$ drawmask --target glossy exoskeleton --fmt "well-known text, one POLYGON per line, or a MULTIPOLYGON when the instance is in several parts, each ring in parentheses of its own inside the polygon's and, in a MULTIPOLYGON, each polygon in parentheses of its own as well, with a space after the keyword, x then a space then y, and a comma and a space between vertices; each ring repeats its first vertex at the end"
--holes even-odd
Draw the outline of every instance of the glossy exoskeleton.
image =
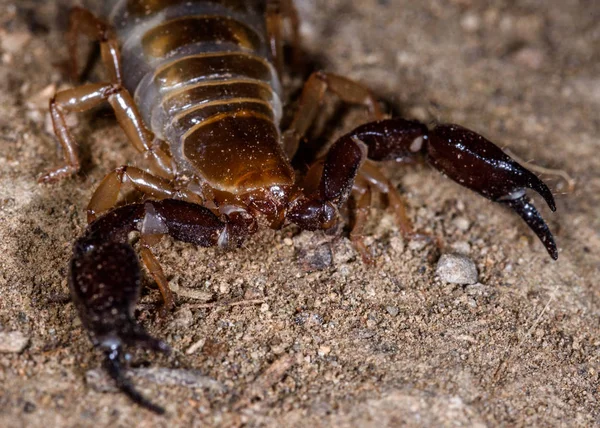
POLYGON ((156 412, 163 410, 140 395, 123 374, 122 365, 126 347, 168 352, 168 345, 150 336, 132 316, 142 287, 139 260, 129 240, 131 232, 139 232, 141 259, 160 288, 166 308, 174 307, 173 295, 151 247, 164 236, 202 246, 238 246, 263 223, 277 230, 290 222, 305 230, 329 230, 339 222, 339 211, 350 198, 354 200, 355 220, 350 237, 366 261, 370 258, 361 238, 373 191, 386 194, 406 238, 414 234, 401 196, 380 171, 377 162, 422 159, 458 183, 516 211, 540 239, 553 260, 559 257, 553 236, 525 193, 526 189, 536 190, 555 211, 552 193, 542 181, 481 135, 452 123, 429 128, 420 122, 385 117, 370 91, 358 83, 330 73, 315 72, 306 83, 290 128, 280 132, 282 48, 286 20, 290 23, 292 43, 296 44, 298 20, 291 0, 128 0, 107 2, 107 23, 84 9, 73 9, 68 40, 75 68, 77 37, 81 34, 100 42, 103 61, 108 71, 108 80, 60 92, 51 100, 50 109, 56 134, 63 148, 67 164, 43 176, 40 181, 51 182, 79 171, 76 143, 66 125, 64 113, 84 111, 106 101, 114 108, 117 120, 134 146, 151 162, 148 171, 126 165, 109 173, 96 190, 88 207, 89 227, 74 247, 69 284, 80 318, 94 345, 106 353, 106 369, 129 398, 156 412), (335 141, 324 157, 303 175, 293 170, 292 161, 302 140, 315 120, 327 92, 337 95, 343 102, 365 106, 374 120, 358 127, 335 141), (126 182, 146 196, 145 202, 116 207, 122 187, 126 182))

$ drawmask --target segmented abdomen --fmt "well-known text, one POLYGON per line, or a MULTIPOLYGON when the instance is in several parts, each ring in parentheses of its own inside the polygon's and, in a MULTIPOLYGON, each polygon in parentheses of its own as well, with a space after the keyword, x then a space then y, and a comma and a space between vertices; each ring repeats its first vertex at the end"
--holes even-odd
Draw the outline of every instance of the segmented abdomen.
POLYGON ((181 167, 201 176, 215 187, 237 193, 265 185, 263 177, 271 177, 282 184, 291 183, 293 174, 279 144, 279 121, 281 116, 280 81, 269 54, 264 11, 264 0, 121 0, 111 7, 110 20, 117 31, 121 42, 122 73, 125 85, 131 92, 146 123, 157 136, 169 142, 174 156, 181 167))

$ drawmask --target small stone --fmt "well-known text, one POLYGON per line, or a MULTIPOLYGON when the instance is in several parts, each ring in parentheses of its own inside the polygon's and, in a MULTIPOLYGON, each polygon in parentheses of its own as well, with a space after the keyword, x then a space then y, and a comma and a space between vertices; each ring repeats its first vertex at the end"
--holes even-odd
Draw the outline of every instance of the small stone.
POLYGON ((338 267, 342 266, 355 259, 357 254, 352 244, 349 239, 345 238, 337 239, 333 244, 333 263, 338 267))
POLYGON ((206 339, 205 338, 201 338, 201 339, 192 344, 189 348, 185 351, 186 355, 190 355, 202 349, 206 341, 206 339))
POLYGON ((399 314, 399 308, 398 308, 394 306, 386 306, 386 310, 390 315, 395 317, 396 316, 399 314))
POLYGON ((462 254, 466 255, 470 253, 471 249, 471 247, 469 243, 465 241, 459 241, 452 244, 452 248, 455 253, 462 254))
POLYGON ((287 237, 283 239, 284 244, 287 246, 292 246, 293 244, 293 240, 288 237, 287 237))
POLYGON ((393 236, 390 240, 390 245, 393 250, 398 253, 402 253, 404 250, 404 240, 399 236, 393 236))
POLYGON ((460 230, 462 231, 466 231, 470 228, 470 223, 468 219, 464 217, 458 217, 453 220, 453 224, 460 230))
POLYGON ((438 262, 436 270, 437 275, 445 282, 459 284, 475 284, 478 280, 478 273, 475 263, 469 258, 463 255, 455 254, 443 254, 438 262))
POLYGON ((460 23, 462 28, 466 31, 472 33, 472 32, 476 32, 480 28, 481 22, 480 18, 476 15, 471 13, 467 13, 461 20, 460 23))
POLYGON ((172 320, 170 323, 171 326, 176 328, 181 327, 188 327, 193 324, 195 320, 192 312, 189 308, 183 307, 176 311, 172 320))
POLYGON ((0 353, 21 353, 29 343, 29 338, 22 333, 18 331, 11 332, 0 332, 0 353))
POLYGON ((331 351, 331 347, 324 345, 323 345, 319 347, 318 351, 318 355, 322 357, 328 355, 331 351))
POLYGON ((425 240, 415 239, 409 242, 408 246, 411 251, 419 251, 423 249, 427 246, 427 242, 425 240))
POLYGON ((214 294, 211 292, 189 288, 180 287, 176 294, 179 296, 197 300, 201 302, 208 302, 214 299, 214 294))
POLYGON ((33 37, 31 33, 27 32, 16 32, 12 33, 1 30, 0 33, 0 46, 3 51, 13 54, 17 54, 22 52, 27 44, 31 41, 32 37, 33 37))
POLYGON ((333 255, 329 245, 325 244, 312 248, 305 250, 300 250, 298 255, 300 264, 303 270, 307 272, 311 272, 324 270, 331 266, 333 262, 333 255))

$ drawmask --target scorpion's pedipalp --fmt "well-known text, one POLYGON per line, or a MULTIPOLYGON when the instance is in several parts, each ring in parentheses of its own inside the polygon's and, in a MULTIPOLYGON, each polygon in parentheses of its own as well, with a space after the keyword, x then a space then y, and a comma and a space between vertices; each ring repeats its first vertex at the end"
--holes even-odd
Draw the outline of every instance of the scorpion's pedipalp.
MULTIPOLYGON (((333 223, 332 217, 335 213, 335 207, 340 207, 345 203, 350 194, 357 176, 366 159, 379 161, 388 160, 402 161, 413 158, 420 154, 424 146, 427 133, 427 127, 418 121, 411 121, 400 118, 394 118, 371 122, 360 126, 338 139, 332 146, 324 161, 322 174, 317 192, 307 198, 301 199, 293 206, 288 215, 292 222, 307 230, 324 229, 330 227, 333 223)), ((387 180, 383 180, 380 184, 387 186, 387 180)))
POLYGON ((553 236, 548 227, 539 213, 533 205, 527 196, 523 195, 522 197, 516 199, 512 199, 501 201, 504 204, 510 206, 513 210, 519 214, 528 225, 536 234, 542 242, 550 255, 556 261, 558 257, 558 251, 553 236))
POLYGON ((135 321, 133 313, 139 295, 141 284, 140 267, 134 250, 129 243, 113 242, 100 243, 86 236, 77 243, 71 266, 70 286, 72 296, 77 306, 80 317, 94 345, 105 350, 106 357, 105 366, 108 373, 115 381, 118 387, 135 402, 155 412, 162 414, 165 410, 146 399, 137 391, 123 373, 121 362, 124 347, 148 349, 161 352, 170 352, 167 344, 149 335, 142 326, 135 321))
POLYGON ((140 265, 134 249, 129 242, 129 233, 135 231, 166 234, 178 240, 206 247, 231 242, 239 243, 245 236, 253 231, 245 218, 232 216, 227 224, 222 222, 207 208, 192 203, 170 199, 159 201, 148 201, 142 204, 131 204, 116 209, 104 215, 89 225, 84 236, 76 242, 71 262, 70 281, 71 294, 79 313, 80 318, 94 345, 106 353, 105 368, 121 390, 137 403, 157 413, 165 413, 163 409, 144 398, 133 386, 123 372, 122 359, 127 348, 147 349, 157 352, 170 353, 170 348, 166 343, 151 336, 134 318, 134 310, 139 298, 142 283, 140 265))
POLYGON ((542 195, 551 209, 555 211, 556 207, 552 193, 546 185, 535 175, 512 159, 493 143, 476 133, 458 125, 450 124, 436 126, 428 135, 427 158, 432 165, 449 177, 466 187, 477 192, 494 201, 519 198, 526 187, 530 188, 542 195))
POLYGON ((125 375, 121 362, 122 354, 122 350, 119 346, 114 349, 106 351, 106 358, 104 364, 105 369, 110 376, 115 382, 118 388, 130 398, 134 402, 158 414, 164 414, 165 412, 164 408, 151 402, 146 398, 135 388, 131 382, 125 375))
POLYGON ((421 151, 427 132, 426 126, 417 121, 411 121, 400 118, 394 118, 368 123, 360 126, 338 139, 329 152, 324 165, 323 176, 320 185, 320 193, 324 199, 343 203, 347 197, 360 167, 366 158, 377 161, 392 160, 401 161, 415 156, 421 151))
POLYGON ((454 124, 437 125, 428 135, 427 158, 431 165, 461 185, 479 193, 487 198, 510 206, 522 217, 541 240, 552 257, 556 259, 558 255, 552 235, 541 216, 526 197, 524 192, 528 188, 533 189, 543 197, 553 212, 557 209, 550 189, 539 178, 504 153, 499 147, 475 132, 454 124))

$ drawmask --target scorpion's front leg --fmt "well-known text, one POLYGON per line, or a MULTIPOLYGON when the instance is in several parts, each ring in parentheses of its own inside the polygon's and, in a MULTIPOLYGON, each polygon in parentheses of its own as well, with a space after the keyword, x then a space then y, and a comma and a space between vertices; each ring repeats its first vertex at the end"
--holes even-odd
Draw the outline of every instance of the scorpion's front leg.
POLYGON ((395 118, 362 125, 339 139, 332 147, 326 158, 318 192, 310 197, 297 201, 290 213, 290 218, 297 224, 321 228, 330 227, 335 206, 340 206, 347 198, 360 167, 366 158, 379 161, 390 160, 402 161, 423 154, 431 165, 458 183, 494 201, 510 206, 520 215, 540 239, 553 259, 557 259, 558 253, 552 234, 544 221, 525 194, 527 188, 533 189, 542 196, 552 210, 556 209, 552 193, 539 178, 513 160, 498 147, 477 133, 456 125, 440 125, 431 130, 419 122, 395 118))
POLYGON ((80 163, 77 153, 77 144, 65 121, 65 113, 80 113, 91 109, 107 101, 114 110, 117 120, 134 147, 149 159, 153 173, 169 177, 173 175, 173 163, 170 155, 163 145, 145 125, 132 97, 122 83, 120 57, 116 35, 114 29, 85 9, 74 7, 70 15, 70 28, 68 34, 68 41, 71 53, 72 74, 77 75, 77 41, 80 34, 100 42, 103 62, 108 74, 108 82, 88 84, 58 92, 51 100, 49 106, 54 131, 62 148, 65 164, 43 175, 38 181, 43 182, 53 182, 71 176, 79 171, 80 163))
POLYGON ((123 372, 124 347, 138 347, 167 353, 170 349, 165 343, 152 337, 135 320, 133 315, 139 296, 141 285, 141 276, 139 262, 134 250, 128 240, 128 235, 135 230, 144 235, 168 234, 175 239, 205 247, 232 242, 241 242, 248 230, 249 220, 241 216, 231 215, 226 223, 222 222, 210 211, 202 206, 178 200, 167 199, 162 201, 149 201, 142 204, 132 204, 114 210, 89 225, 85 235, 76 242, 71 263, 70 282, 71 293, 83 325, 89 333, 92 343, 103 350, 106 356, 105 367, 120 389, 136 402, 155 412, 162 413, 163 409, 146 400, 132 385, 123 372))

